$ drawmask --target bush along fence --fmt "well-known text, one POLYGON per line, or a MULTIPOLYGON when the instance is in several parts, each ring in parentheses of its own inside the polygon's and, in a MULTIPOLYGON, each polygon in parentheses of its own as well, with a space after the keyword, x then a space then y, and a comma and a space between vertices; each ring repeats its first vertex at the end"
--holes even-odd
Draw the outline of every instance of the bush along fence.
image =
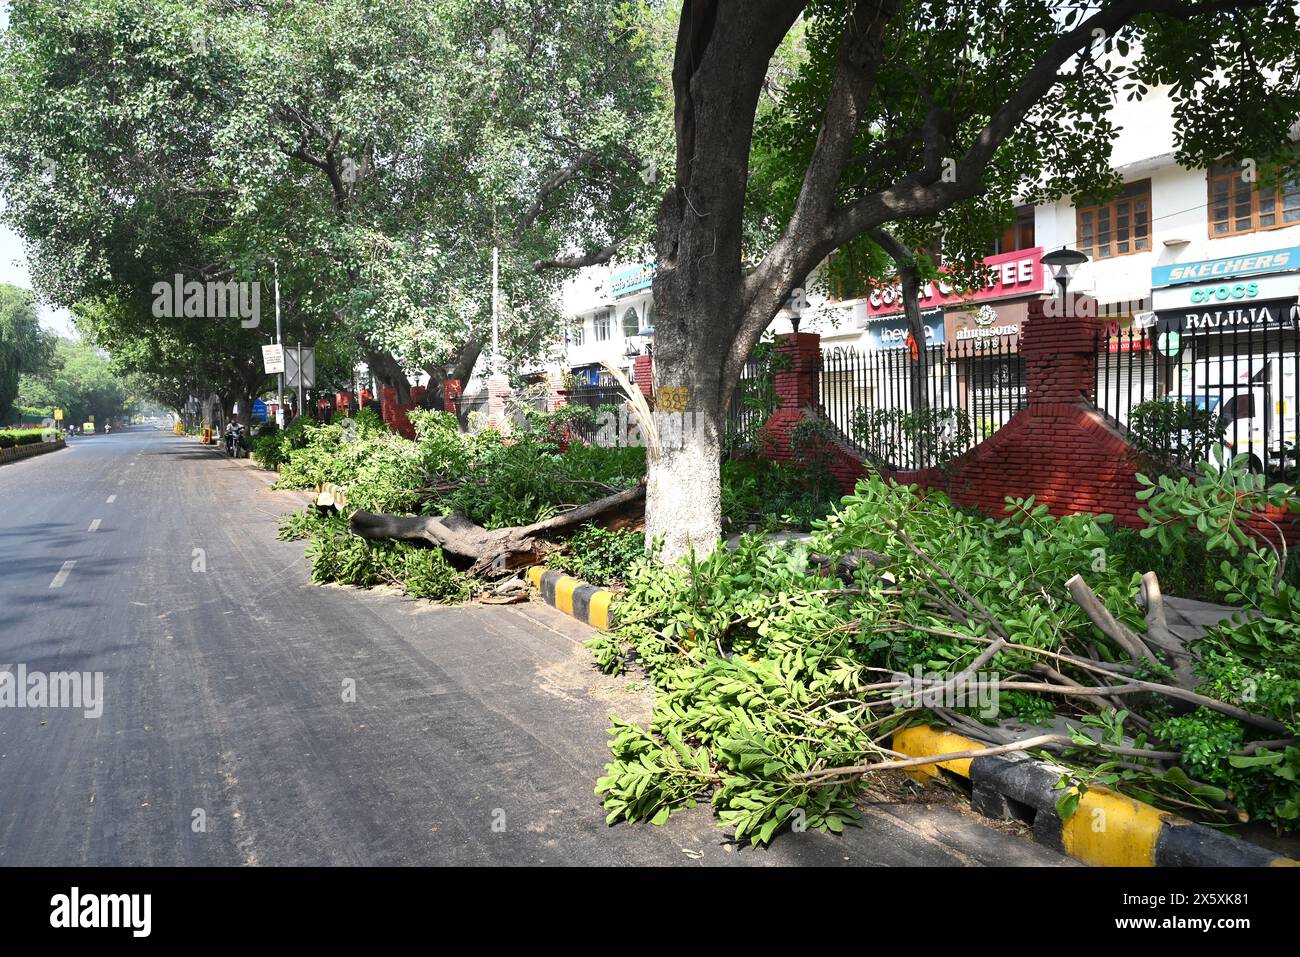
MULTIPOLYGON (((1140 473, 1173 470, 1190 462, 1189 448, 1203 453, 1208 442, 1190 435, 1154 442, 1157 427, 1186 430, 1191 410, 1210 404, 1202 382, 1194 396, 1190 388, 1165 392, 1162 407, 1140 401, 1121 406, 1117 363, 1098 345, 1106 341, 1092 301, 1075 296, 1069 309, 1052 309, 1052 300, 1031 302, 1018 342, 1000 345, 993 358, 1003 369, 985 380, 968 364, 975 356, 931 354, 930 394, 951 404, 935 403, 925 415, 910 415, 911 404, 881 409, 881 394, 852 384, 906 377, 906 363, 823 354, 816 332, 779 336, 777 348, 788 360, 774 373, 781 404, 763 427, 762 455, 794 464, 815 454, 847 491, 872 467, 899 481, 945 490, 958 504, 1001 515, 1007 496, 1032 497, 1056 515, 1084 512, 1113 515, 1118 525, 1143 527, 1140 473), (1171 446, 1175 452, 1172 462, 1159 454, 1171 446), (986 394, 1002 390, 1000 399, 986 394)), ((1215 407, 1245 407, 1266 400, 1294 411, 1296 399, 1258 385, 1234 392, 1226 382, 1208 393, 1215 407)), ((1272 507, 1253 526, 1276 541, 1279 528, 1293 546, 1300 538, 1300 528, 1284 507, 1272 507)), ((1271 456, 1271 474, 1294 483, 1282 456, 1271 456)), ((1288 434, 1275 423, 1269 434, 1270 448, 1281 450, 1288 434)), ((1165 370, 1166 382, 1190 382, 1192 374, 1165 370)), ((1281 379, 1279 349, 1270 346, 1273 372, 1281 379)), ((905 382, 889 384, 895 396, 911 395, 905 382)), ((1184 346, 1192 357, 1203 355, 1193 336, 1184 346)), ((1222 448, 1237 452, 1229 428, 1222 448)), ((1210 361, 1230 371, 1233 359, 1210 361)), ((1256 375, 1266 367, 1256 358, 1256 375)), ((1248 426, 1237 424, 1244 440, 1248 426)))

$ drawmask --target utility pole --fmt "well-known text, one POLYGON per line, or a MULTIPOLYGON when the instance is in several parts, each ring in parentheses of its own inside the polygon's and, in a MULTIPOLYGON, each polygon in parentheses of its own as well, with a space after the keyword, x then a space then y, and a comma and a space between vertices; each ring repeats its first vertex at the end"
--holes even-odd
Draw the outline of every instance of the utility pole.
MULTIPOLYGON (((276 344, 282 346, 281 310, 278 277, 278 262, 274 266, 275 315, 276 325, 276 344)), ((284 428, 286 421, 284 413, 285 377, 282 370, 278 375, 277 411, 276 415, 278 427, 284 428)))
POLYGON ((297 357, 298 383, 297 396, 298 400, 297 409, 300 416, 304 414, 304 376, 302 360, 302 345, 300 341, 297 345, 297 357))
POLYGON ((499 327, 498 282, 499 270, 498 247, 494 245, 492 251, 492 371, 493 375, 500 374, 499 327))

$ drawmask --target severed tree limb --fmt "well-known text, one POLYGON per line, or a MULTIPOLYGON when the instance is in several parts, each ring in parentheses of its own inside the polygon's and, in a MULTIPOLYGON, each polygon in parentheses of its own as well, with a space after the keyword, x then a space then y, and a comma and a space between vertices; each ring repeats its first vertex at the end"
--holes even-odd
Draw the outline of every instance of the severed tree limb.
POLYGON ((1065 587, 1077 605, 1081 608, 1096 627, 1109 637, 1127 653, 1135 663, 1145 659, 1156 661, 1156 657, 1141 639, 1123 624, 1116 620, 1080 575, 1076 574, 1065 583, 1065 587))
MULTIPOLYGON (((867 764, 802 772, 789 776, 788 780, 802 783, 819 784, 845 777, 854 777, 878 771, 902 769, 952 761, 1024 751, 1039 748, 1067 746, 1079 748, 1086 748, 1068 735, 1052 733, 1033 737, 992 747, 886 761, 867 764)), ((1096 749, 1110 753, 1161 760, 1179 759, 1182 755, 1174 752, 1159 752, 1095 742, 1096 749)))
POLYGON ((1193 670, 1193 656, 1186 648, 1183 641, 1170 630, 1167 623, 1159 581, 1155 572, 1149 571, 1142 578, 1142 604, 1147 624, 1146 643, 1154 645, 1168 657, 1178 685, 1191 690, 1195 688, 1197 682, 1193 670))
POLYGON ((488 572, 503 573, 534 563, 554 547, 549 538, 587 522, 618 516, 643 506, 646 485, 641 484, 527 526, 488 530, 459 514, 442 517, 400 516, 357 510, 349 518, 351 530, 362 538, 420 541, 439 546, 451 556, 472 561, 469 572, 476 575, 488 572))

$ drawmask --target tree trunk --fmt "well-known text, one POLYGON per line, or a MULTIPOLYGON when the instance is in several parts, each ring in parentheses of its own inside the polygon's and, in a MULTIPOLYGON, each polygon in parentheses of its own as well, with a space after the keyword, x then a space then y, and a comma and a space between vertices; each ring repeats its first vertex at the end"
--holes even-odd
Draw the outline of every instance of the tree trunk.
POLYGON ((402 405, 410 402, 410 383, 401 366, 390 353, 378 351, 366 351, 366 361, 372 376, 378 380, 380 384, 394 388, 397 394, 397 401, 402 405))
POLYGON ((729 311, 727 307, 727 283, 712 270, 702 269, 693 275, 674 269, 655 278, 655 357, 658 386, 654 416, 659 445, 658 458, 650 451, 647 466, 646 544, 662 536, 661 558, 669 563, 693 552, 698 559, 712 553, 721 536, 721 442, 725 427, 725 395, 729 393, 720 365, 726 351, 718 340, 728 311, 734 312, 740 291, 733 289, 729 311))

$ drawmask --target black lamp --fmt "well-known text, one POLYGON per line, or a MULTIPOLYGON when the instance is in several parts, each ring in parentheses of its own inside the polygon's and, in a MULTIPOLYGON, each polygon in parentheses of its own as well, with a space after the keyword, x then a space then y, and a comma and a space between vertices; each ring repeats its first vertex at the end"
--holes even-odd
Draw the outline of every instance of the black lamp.
POLYGON ((1064 247, 1046 254, 1042 258, 1042 263, 1052 269, 1057 283, 1060 289, 1060 296, 1064 300, 1070 279, 1077 268, 1088 261, 1088 257, 1081 252, 1064 247))

